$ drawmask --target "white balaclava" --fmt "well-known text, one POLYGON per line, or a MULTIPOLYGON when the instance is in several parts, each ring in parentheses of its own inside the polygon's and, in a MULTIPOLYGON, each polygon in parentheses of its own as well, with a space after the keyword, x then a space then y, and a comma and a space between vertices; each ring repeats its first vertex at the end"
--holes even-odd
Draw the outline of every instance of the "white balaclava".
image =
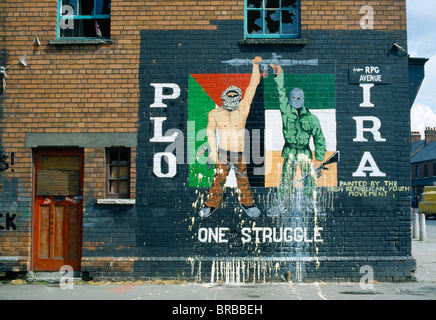
POLYGON ((223 92, 221 97, 223 101, 223 108, 229 111, 233 111, 237 109, 242 98, 242 93, 241 89, 236 86, 230 86, 223 92))
POLYGON ((304 96, 304 92, 303 90, 299 88, 296 88, 292 90, 289 96, 289 100, 292 107, 296 109, 301 109, 304 105, 305 98, 304 96))

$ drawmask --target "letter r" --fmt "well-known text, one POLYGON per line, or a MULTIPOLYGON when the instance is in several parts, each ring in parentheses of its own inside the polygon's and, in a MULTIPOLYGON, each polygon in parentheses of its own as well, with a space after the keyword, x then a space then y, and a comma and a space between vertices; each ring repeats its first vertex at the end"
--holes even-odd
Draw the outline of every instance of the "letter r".
POLYGON ((352 140, 355 142, 369 142, 366 138, 365 139, 363 135, 364 131, 372 133, 373 137, 376 142, 384 142, 387 140, 383 138, 382 138, 380 133, 379 130, 381 127, 381 121, 376 117, 369 116, 367 117, 353 117, 353 118, 356 122, 356 138, 352 140), (373 124, 372 128, 364 128, 364 121, 369 121, 373 123, 373 124))

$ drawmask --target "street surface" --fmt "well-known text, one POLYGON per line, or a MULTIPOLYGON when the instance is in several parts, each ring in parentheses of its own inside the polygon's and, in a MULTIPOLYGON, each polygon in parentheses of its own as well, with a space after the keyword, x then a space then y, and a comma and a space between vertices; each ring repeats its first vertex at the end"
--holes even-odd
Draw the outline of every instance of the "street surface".
MULTIPOLYGON (((29 284, 21 280, 16 280, 10 283, 0 285, 0 300, 155 300, 166 300, 175 313, 192 312, 200 312, 196 315, 201 317, 201 309, 190 309, 182 304, 189 302, 194 306, 196 300, 199 305, 208 301, 233 301, 237 303, 258 305, 263 300, 436 300, 436 220, 427 218, 427 242, 413 240, 413 255, 417 261, 416 282, 396 283, 376 283, 372 285, 361 285, 357 283, 258 283, 233 284, 189 283, 149 284, 142 284, 134 282, 103 284, 73 283, 71 289, 65 284, 29 284)), ((245 309, 244 312, 253 311, 257 309, 245 309)), ((214 309, 209 312, 221 312, 214 309)), ((231 312, 231 306, 226 310, 231 312)))

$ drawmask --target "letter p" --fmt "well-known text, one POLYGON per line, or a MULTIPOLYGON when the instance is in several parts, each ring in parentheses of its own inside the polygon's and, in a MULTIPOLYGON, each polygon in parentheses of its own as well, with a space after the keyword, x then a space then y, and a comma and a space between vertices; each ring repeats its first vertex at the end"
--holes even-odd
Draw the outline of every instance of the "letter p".
POLYGON ((172 100, 177 99, 180 95, 180 88, 177 84, 171 83, 151 83, 150 85, 154 87, 155 89, 154 99, 154 103, 149 106, 152 108, 165 108, 168 106, 162 102, 164 101, 162 100, 172 100), (172 90, 172 94, 164 94, 164 88, 167 88, 172 90))

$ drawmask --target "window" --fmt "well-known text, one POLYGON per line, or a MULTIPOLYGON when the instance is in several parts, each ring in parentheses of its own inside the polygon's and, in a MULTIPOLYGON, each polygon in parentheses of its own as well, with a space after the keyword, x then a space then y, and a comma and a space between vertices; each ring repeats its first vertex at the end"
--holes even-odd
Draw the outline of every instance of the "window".
POLYGON ((433 176, 436 176, 436 162, 433 162, 433 176))
POLYGON ((117 149, 111 148, 106 151, 107 170, 106 193, 106 198, 121 199, 128 199, 130 196, 130 149, 126 148, 121 148, 117 149))
POLYGON ((111 0, 58 0, 58 24, 57 39, 74 38, 110 38, 110 22, 111 0))
POLYGON ((419 164, 415 166, 415 179, 420 179, 420 175, 419 164))
POLYGON ((299 38, 300 34, 300 0, 245 0, 245 38, 299 38))
POLYGON ((424 166, 424 177, 428 177, 429 175, 429 173, 428 170, 429 172, 428 168, 429 170, 428 163, 425 163, 424 166))
POLYGON ((36 185, 36 196, 79 196, 81 189, 81 155, 63 155, 53 154, 51 155, 40 155, 40 164, 38 170, 36 185))

